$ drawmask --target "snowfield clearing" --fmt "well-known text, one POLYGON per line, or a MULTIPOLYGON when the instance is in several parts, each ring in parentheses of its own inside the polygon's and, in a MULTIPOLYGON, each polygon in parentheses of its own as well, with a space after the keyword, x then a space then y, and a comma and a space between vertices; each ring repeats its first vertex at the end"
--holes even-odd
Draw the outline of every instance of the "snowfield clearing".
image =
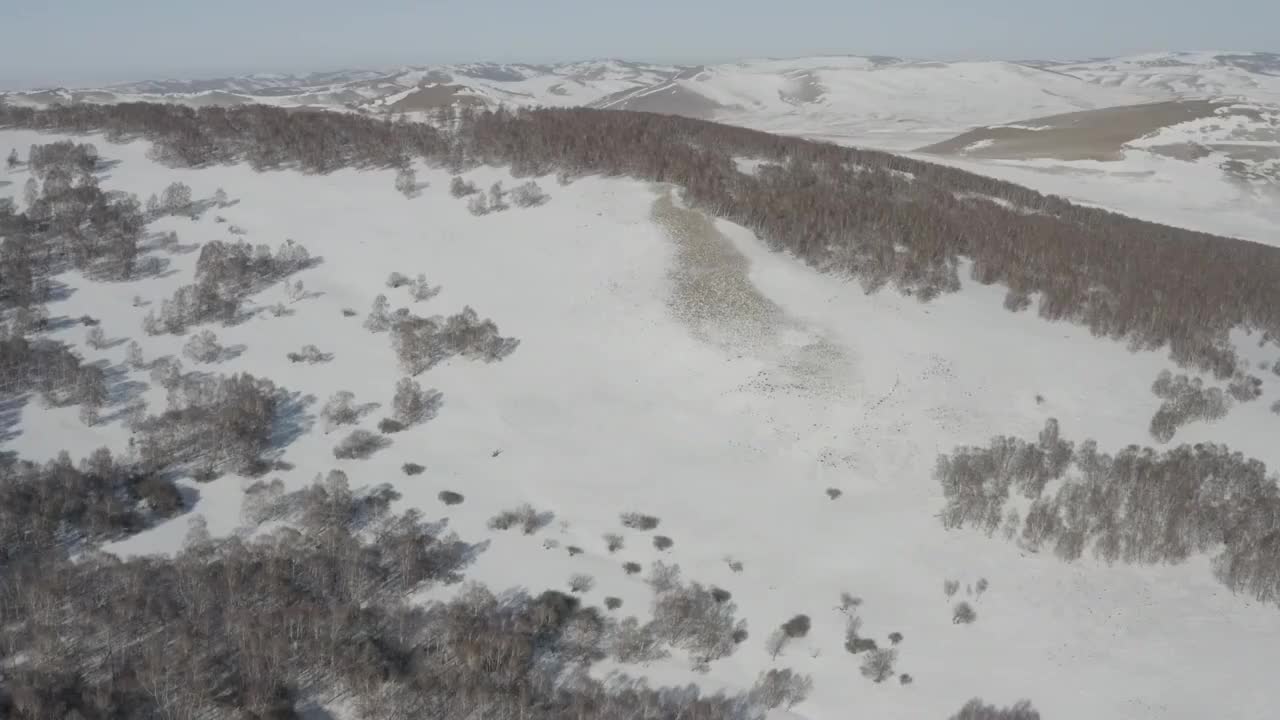
MULTIPOLYGON (((120 413, 130 392, 140 392, 154 413, 164 409, 165 391, 124 363, 126 338, 138 341, 147 360, 180 354, 189 336, 145 335, 142 317, 191 278, 200 244, 217 239, 276 246, 291 238, 323 261, 289 279, 305 283, 306 297, 292 302, 278 284, 252 298, 258 307, 286 303, 291 315, 262 312, 235 326, 205 325, 238 354, 215 365, 184 362, 189 370, 253 373, 305 398, 298 421, 304 432, 282 451, 292 469, 270 472, 292 490, 337 467, 357 486, 390 483, 417 509, 484 548, 466 574, 492 588, 567 589, 571 574, 594 577, 585 601, 623 600, 615 615, 647 618, 653 591, 621 563, 678 562, 684 577, 730 590, 751 634, 736 652, 696 674, 682 652, 645 667, 600 663, 665 684, 744 690, 766 669, 788 667, 813 677, 813 693, 790 711, 797 717, 947 718, 975 695, 1000 706, 1028 697, 1046 718, 1139 719, 1263 718, 1274 711, 1273 669, 1280 664, 1280 611, 1224 588, 1212 576, 1207 555, 1178 566, 1106 565, 1089 558, 1069 564, 972 530, 945 531, 938 519, 943 494, 932 474, 937 455, 1002 434, 1034 438, 1050 417, 1076 442, 1092 437, 1108 453, 1130 444, 1155 445, 1146 428, 1161 401, 1150 390, 1159 371, 1174 367, 1164 351, 1135 353, 1076 326, 1003 310, 1004 288, 979 286, 962 270, 964 289, 926 304, 888 289, 875 294, 768 249, 749 231, 683 207, 669 188, 627 179, 584 178, 565 186, 539 177, 550 202, 476 217, 449 190, 449 172, 417 164, 418 196, 396 193, 394 171, 340 170, 322 177, 289 171, 254 172, 245 165, 173 170, 147 159, 148 143, 114 144, 88 137, 111 164, 100 185, 146 197, 179 180, 199 202, 223 187, 233 203, 193 219, 165 216, 147 230, 177 233, 182 251, 151 250, 170 262, 168 273, 133 283, 104 283, 64 274, 70 294, 48 307, 53 317, 95 316, 112 344, 93 350, 76 322, 50 333, 119 372, 104 424, 85 426, 72 408, 48 409, 31 398, 3 446, 30 460, 48 460, 66 448, 76 459, 103 445, 125 454, 131 439, 120 413), (400 370, 388 336, 361 326, 377 294, 420 315, 451 315, 470 305, 520 343, 498 363, 453 357, 416 378, 444 395, 437 417, 397 434, 368 460, 335 460, 331 449, 352 427, 326 432, 319 410, 336 391, 352 391, 358 403, 379 403, 358 425, 371 431, 388 414, 400 370), (887 647, 889 633, 902 633, 896 670, 915 681, 875 684, 858 674, 862 658, 845 652, 841 592, 862 598, 863 635, 887 647), (488 518, 526 502, 555 518, 536 535, 489 530, 488 518), (798 612, 811 615, 813 628, 774 658, 765 650, 768 634, 798 612), (425 276, 444 290, 422 303, 385 284, 390 272, 425 276), (633 510, 661 519, 651 533, 622 528, 618 515, 633 510), (335 356, 325 364, 291 363, 285 355, 309 344, 335 356), (977 622, 954 625, 950 606, 960 598, 974 604, 977 622), (608 552, 604 533, 624 535, 623 549, 608 552), (461 505, 442 505, 441 491, 462 493, 461 505), (943 594, 945 580, 960 581, 956 599, 943 594), (419 476, 402 473, 405 462, 426 466, 419 476), (659 551, 655 534, 675 542, 659 551), (984 577, 990 589, 967 594, 984 577)), ((180 547, 193 513, 203 515, 215 536, 237 532, 246 478, 229 474, 208 483, 181 481, 198 500, 190 512, 107 548, 121 555, 173 552, 180 547)), ((1223 420, 1180 427, 1173 444, 1215 442, 1280 467, 1272 403, 1280 400, 1280 378, 1254 369, 1265 380, 1261 399, 1236 405, 1223 420)), ((1235 345, 1251 369, 1280 362, 1280 352, 1241 334, 1235 345)), ((3 129, 0 148, 25 148, 66 136, 3 129)), ((481 168, 464 175, 479 186, 521 183, 503 169, 481 168)), ((0 170, 0 196, 21 200, 26 170, 0 170)), ((459 586, 437 586, 422 601, 453 594, 459 586)), ((1259 228, 1245 218, 1238 234, 1254 236, 1259 228)), ((1142 185, 1138 196, 1170 190, 1142 185)))

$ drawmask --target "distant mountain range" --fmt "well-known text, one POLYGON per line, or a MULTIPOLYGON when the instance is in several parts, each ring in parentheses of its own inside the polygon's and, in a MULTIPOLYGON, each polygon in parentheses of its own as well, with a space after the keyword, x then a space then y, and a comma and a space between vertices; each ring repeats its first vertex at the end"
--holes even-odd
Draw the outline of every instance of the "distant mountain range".
POLYGON ((1161 53, 1080 61, 1036 61, 932 62, 881 56, 827 56, 784 59, 756 59, 707 66, 684 66, 604 60, 549 65, 478 63, 371 70, 361 69, 303 74, 260 74, 197 80, 150 80, 99 88, 58 88, 0 94, 9 103, 41 106, 53 103, 147 101, 174 102, 197 106, 261 103, 298 108, 316 108, 415 119, 443 106, 499 107, 577 106, 659 112, 711 119, 769 131, 897 150, 915 149, 941 142, 972 129, 1035 118, 1161 101, 1230 100, 1280 107, 1280 53, 1202 51, 1161 53))

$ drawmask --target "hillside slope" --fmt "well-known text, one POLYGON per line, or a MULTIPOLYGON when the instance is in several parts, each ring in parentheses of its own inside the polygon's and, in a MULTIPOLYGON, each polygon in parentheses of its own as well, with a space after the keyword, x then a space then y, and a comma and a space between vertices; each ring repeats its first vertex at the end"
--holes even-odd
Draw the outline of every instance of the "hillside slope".
MULTIPOLYGON (((1280 659, 1280 613, 1273 604, 1230 592, 1214 579, 1207 554, 1173 566, 1057 560, 1052 554, 941 525, 942 493, 932 473, 937 455, 1002 434, 1033 436, 1053 417, 1072 438, 1093 437, 1104 450, 1153 443, 1147 425, 1161 405, 1150 384, 1171 363, 1167 351, 1135 351, 1082 325, 1003 310, 1018 290, 973 278, 1003 271, 977 244, 953 269, 956 284, 925 302, 906 294, 933 287, 906 249, 880 292, 852 280, 858 265, 819 271, 779 238, 706 215, 699 205, 712 185, 783 195, 786 177, 772 156, 743 169, 684 145, 650 159, 674 174, 689 152, 713 178, 688 177, 689 188, 582 171, 598 149, 587 140, 567 151, 541 121, 578 119, 608 142, 623 114, 564 113, 468 128, 459 142, 477 157, 499 157, 509 148, 563 151, 567 185, 538 172, 548 203, 476 215, 450 191, 453 171, 413 157, 414 181, 400 194, 396 169, 334 165, 321 174, 272 167, 261 173, 232 158, 188 168, 161 166, 176 141, 107 143, 103 137, 0 129, 0 147, 92 139, 103 157, 92 174, 104 189, 146 196, 183 181, 202 210, 152 217, 144 253, 165 262, 164 271, 127 281, 100 282, 74 270, 60 274, 44 338, 65 343, 114 378, 103 421, 87 426, 72 407, 44 407, 31 393, 15 400, 7 448, 33 460, 52 459, 64 448, 79 458, 102 444, 127 457, 131 434, 123 408, 140 397, 157 413, 171 398, 152 376, 127 364, 125 338, 137 341, 147 359, 180 354, 196 329, 213 328, 228 353, 193 370, 268 376, 299 398, 299 417, 268 475, 294 491, 335 467, 357 484, 389 483, 403 496, 396 508, 414 508, 479 546, 465 576, 494 588, 568 589, 571 574, 590 574, 595 584, 577 594, 594 606, 619 597, 617 616, 651 616, 653 591, 621 563, 678 562, 686 578, 729 590, 750 635, 698 674, 683 651, 645 664, 599 661, 592 673, 623 669, 661 684, 744 691, 766 669, 788 667, 812 677, 813 692, 791 712, 805 718, 838 717, 852 707, 880 718, 948 717, 974 695, 1002 705, 1030 697, 1046 717, 1143 718, 1262 717, 1270 710, 1269 672, 1280 659), (458 354, 417 376, 443 395, 435 416, 396 434, 367 459, 334 458, 333 447, 355 426, 372 431, 391 410, 400 367, 388 332, 363 327, 378 294, 418 315, 450 315, 470 304, 520 344, 493 363, 458 354), (277 245, 291 238, 317 261, 288 279, 306 286, 291 294, 278 283, 248 295, 240 321, 193 326, 186 335, 143 333, 144 318, 190 279, 214 240, 277 245), (898 647, 896 670, 914 681, 871 682, 846 647, 849 611, 860 617, 862 637, 898 647), (526 501, 554 518, 531 535, 493 530, 490 519, 526 501), (326 400, 343 389, 375 407, 330 432, 319 414, 326 400), (385 282, 390 272, 425 275, 443 290, 419 302, 385 282), (810 616, 813 627, 774 654, 766 645, 773 630, 799 612, 810 616), (98 318, 109 342, 93 348, 71 317, 98 318), (327 363, 292 363, 285 356, 310 343, 333 356, 327 363), (661 522, 652 532, 624 528, 620 513, 650 513, 661 522), (978 610, 973 624, 955 623, 952 605, 963 598, 978 610), (624 535, 623 549, 610 553, 605 533, 624 535), (462 504, 442 505, 441 491, 461 493, 462 504), (420 475, 404 475, 404 463, 425 465, 420 475), (1205 694, 1204 687, 1235 687, 1226 695, 1205 694)), ((871 153, 846 171, 867 176, 862 202, 871 210, 882 193, 924 228, 973 201, 996 229, 1022 213, 1064 233, 1076 222, 1144 244, 1157 235, 1173 245, 1237 250, 1260 275, 1196 299, 1222 318, 1243 371, 1280 362, 1280 349, 1245 328, 1262 320, 1247 291, 1266 292, 1268 249, 1073 211, 1015 188, 990 184, 988 199, 936 198, 975 179, 907 161, 891 174, 871 153)), ((248 478, 226 468, 214 479, 181 474, 189 512, 106 547, 122 555, 177 551, 196 513, 215 537, 237 532, 248 478)), ((1268 375, 1259 397, 1213 422, 1193 422, 1178 430, 1177 443, 1219 442, 1274 467, 1280 459, 1273 441, 1280 382, 1268 375)), ((1013 284, 1082 278, 1086 264, 1047 271, 1033 251, 1045 238, 1014 237, 1027 254, 1013 284)), ((525 182, 535 158, 520 156, 516 167, 463 164, 457 174, 480 187, 525 182)), ((385 144, 361 145, 360 125, 330 126, 348 162, 385 144)), ((682 121, 683 134, 653 131, 653 136, 775 141, 682 121)), ((0 170, 0 192, 25 210, 26 166, 0 170)), ((832 151, 778 139, 776 151, 822 167, 832 151)), ((945 265, 923 231, 888 238, 945 265)), ((444 583, 421 594, 422 601, 453 597, 459 588, 444 583)), ((617 154, 644 176, 644 154, 617 154)), ((225 139, 211 131, 200 147, 214 153, 225 139)), ((635 125, 632 147, 647 147, 646 125, 635 125)), ((870 233, 850 236, 850 250, 873 245, 870 233)), ((1147 306, 1115 287, 1126 311, 1147 306)), ((1228 379, 1182 369, 1215 386, 1228 379)), ((1222 266, 1193 262, 1207 276, 1230 267, 1222 266)), ((448 157, 425 132, 416 141, 448 157)), ((1068 300, 1047 291, 1040 308, 1068 300)), ((563 137, 591 137, 565 124, 563 137)))

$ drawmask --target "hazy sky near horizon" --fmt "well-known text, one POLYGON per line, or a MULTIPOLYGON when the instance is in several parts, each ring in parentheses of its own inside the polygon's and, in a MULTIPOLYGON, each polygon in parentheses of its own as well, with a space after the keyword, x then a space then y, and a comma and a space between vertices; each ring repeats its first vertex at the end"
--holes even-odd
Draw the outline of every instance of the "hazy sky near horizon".
POLYGON ((747 0, 189 0, 0 0, 0 86, 11 88, 56 85, 78 86, 163 77, 204 77, 251 72, 286 72, 486 60, 540 62, 606 57, 679 63, 712 62, 747 57, 823 54, 879 54, 938 59, 1069 59, 1170 49, 1277 50, 1280 43, 1280 0, 1225 0, 1207 5, 1201 0, 896 0, 788 0, 782 3, 747 0))

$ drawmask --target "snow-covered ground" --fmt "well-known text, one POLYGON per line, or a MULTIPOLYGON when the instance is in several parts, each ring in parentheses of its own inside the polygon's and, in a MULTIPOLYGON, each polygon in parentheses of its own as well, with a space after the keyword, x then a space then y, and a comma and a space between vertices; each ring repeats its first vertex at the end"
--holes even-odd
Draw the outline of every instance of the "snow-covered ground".
MULTIPOLYGON (((563 588, 572 572, 595 576, 590 603, 618 595, 625 614, 647 614, 650 591, 620 563, 677 562, 685 576, 731 590, 752 635, 735 653, 697 676, 680 657, 631 671, 665 682, 742 689, 769 666, 790 667, 814 677, 812 698, 793 709, 799 717, 944 718, 974 695, 1002 705, 1026 696, 1049 718, 1138 719, 1263 718, 1274 712, 1273 670, 1280 662, 1280 610, 1229 593, 1211 577, 1206 557, 1175 567, 1067 564, 970 531, 945 532, 936 516, 943 499, 931 474, 936 455, 1004 433, 1030 438, 1053 416, 1071 439, 1095 438, 1104 450, 1151 442, 1146 427, 1159 402, 1149 389, 1158 372, 1171 365, 1161 352, 1136 354, 1077 327, 1002 310, 1003 290, 973 285, 927 305, 889 291, 867 297, 858 286, 766 250, 749 231, 723 222, 699 225, 659 187, 624 179, 585 178, 563 188, 547 177, 548 205, 476 217, 448 193, 447 173, 419 166, 422 195, 408 200, 393 189, 394 172, 342 170, 326 176, 251 171, 245 166, 168 170, 146 159, 146 143, 115 145, 96 139, 105 158, 122 161, 101 179, 103 186, 146 196, 180 180, 205 199, 221 186, 239 204, 192 219, 165 217, 150 229, 177 232, 183 245, 232 238, 227 227, 238 224, 252 243, 300 242, 324 263, 297 276, 313 294, 283 318, 264 313, 239 326, 214 328, 224 345, 245 345, 241 355, 205 370, 251 372, 323 401, 339 389, 384 407, 363 420, 369 428, 388 411, 398 371, 388 336, 362 330, 362 318, 379 292, 419 314, 452 313, 469 304, 522 342, 512 356, 492 365, 455 357, 418 378, 445 395, 438 418, 392 437, 394 444, 365 461, 333 460, 331 436, 319 422, 284 452, 294 469, 277 474, 293 489, 332 467, 344 469, 354 485, 390 482, 430 518, 444 518, 467 541, 492 540, 468 574, 492 587, 563 588), (844 616, 835 609, 844 590, 862 598, 863 635, 884 643, 890 631, 904 634, 897 667, 916 682, 872 684, 843 647, 844 616), (535 536, 489 532, 485 520, 524 501, 555 513, 555 523, 535 536), (953 625, 942 581, 974 582, 988 578, 975 625, 953 625), (813 616, 813 630, 773 661, 763 647, 771 630, 798 612, 813 616), (444 292, 421 305, 383 284, 389 272, 425 273, 444 292), (621 530, 617 514, 633 510, 656 515, 675 547, 659 553, 644 533, 621 530), (328 364, 290 364, 284 357, 307 343, 336 355, 328 364), (692 266, 707 252, 724 262, 713 287, 692 266), (627 547, 610 556, 600 536, 623 531, 627 547), (463 493, 465 503, 447 509, 435 497, 442 489, 463 493), (426 465, 425 474, 407 478, 399 468, 406 461, 426 465)), ((99 317, 108 338, 136 338, 148 358, 179 353, 185 337, 143 335, 135 294, 154 304, 190 279, 197 253, 169 255, 175 274, 122 285, 64 277, 74 290, 50 314, 99 317)), ((20 434, 4 446, 34 460, 66 448, 77 457, 102 444, 124 451, 129 435, 119 420, 87 428, 72 409, 47 410, 33 400, 22 409, 20 434)), ((1280 461, 1270 404, 1280 398, 1280 380, 1268 375, 1263 397, 1215 423, 1182 427, 1174 442, 1217 441, 1276 466, 1280 461)), ((236 530, 243 477, 225 476, 207 485, 189 482, 213 533, 236 530)), ((171 551, 180 544, 190 518, 180 517, 111 548, 122 554, 171 551)), ((79 326, 57 333, 87 358, 123 364, 125 346, 90 350, 79 326)), ((4 130, 0 149, 49 142, 61 136, 4 130)), ((1280 353, 1240 337, 1240 351, 1253 362, 1275 363, 1280 353)), ((0 170, 0 196, 20 196, 26 172, 0 170)), ((496 168, 466 174, 483 187, 511 176, 496 168)), ((286 300, 278 286, 255 298, 262 306, 286 300)), ((152 409, 163 408, 163 390, 149 388, 152 409)))

